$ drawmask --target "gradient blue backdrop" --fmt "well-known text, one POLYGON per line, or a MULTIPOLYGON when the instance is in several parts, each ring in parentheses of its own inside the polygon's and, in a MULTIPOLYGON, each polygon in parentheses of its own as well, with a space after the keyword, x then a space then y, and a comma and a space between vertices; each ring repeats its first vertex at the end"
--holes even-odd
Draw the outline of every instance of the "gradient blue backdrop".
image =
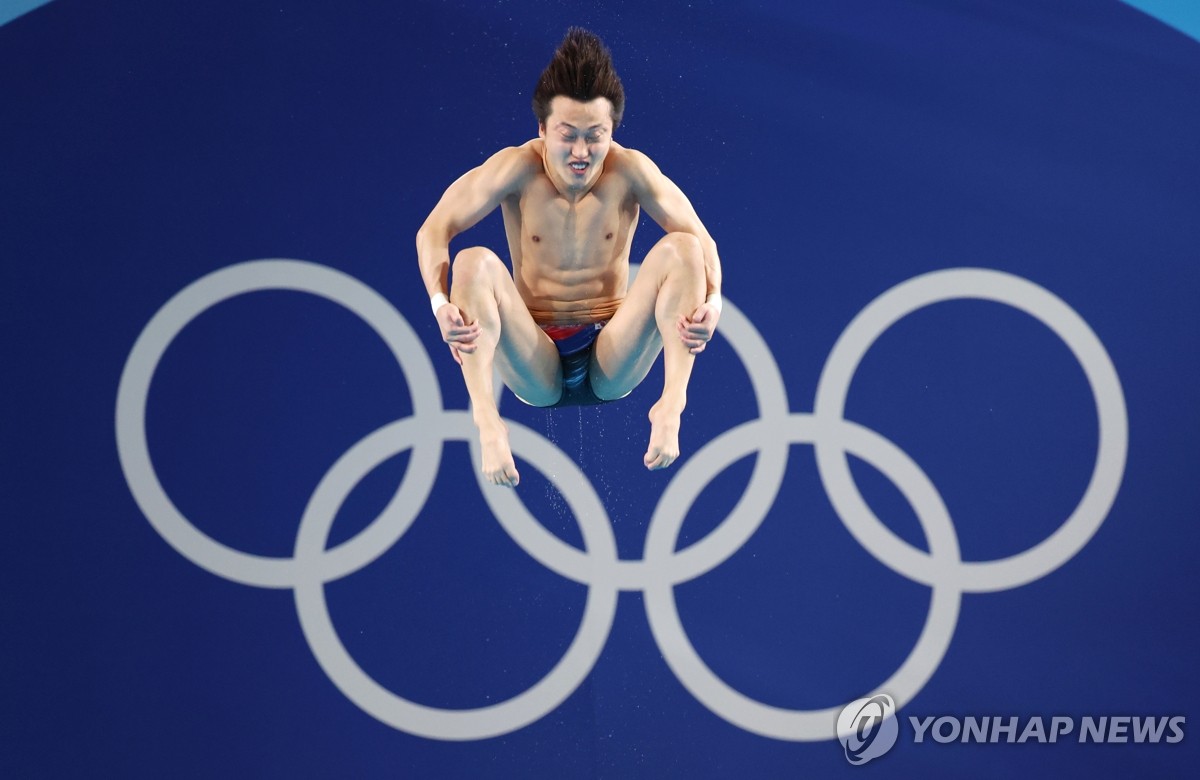
MULTIPOLYGON (((4 359, 0 478, 3 511, 0 775, 62 777, 785 777, 880 772, 902 776, 1182 776, 1194 765, 1200 484, 1200 329, 1194 303, 1200 288, 1200 43, 1117 2, 636 2, 189 3, 56 1, 0 26, 0 329, 4 359), (248 259, 291 256, 334 266, 372 285, 411 319, 434 358, 448 408, 466 408, 461 379, 438 339, 412 253, 415 231, 448 182, 496 150, 535 134, 529 91, 565 27, 588 25, 611 45, 629 96, 620 142, 647 152, 689 195, 722 248, 727 294, 750 317, 779 361, 793 411, 809 411, 822 362, 844 325, 878 293, 913 275, 941 268, 978 265, 1017 273, 1057 293, 1090 323, 1112 356, 1127 395, 1130 457, 1118 502, 1094 539, 1063 568, 1021 589, 966 597, 950 651, 906 713, 974 715, 1188 715, 1182 745, 914 745, 907 739, 868 768, 851 768, 836 743, 783 743, 742 732, 696 703, 663 663, 635 593, 622 594, 613 633, 587 683, 548 717, 503 738, 457 744, 415 738, 378 723, 338 693, 304 644, 289 592, 250 589, 212 576, 170 550, 135 507, 117 461, 112 427, 117 381, 135 337, 168 297, 206 272, 248 259)), ((314 297, 263 292, 225 303, 200 318, 169 348, 149 397, 149 442, 167 492, 205 532, 243 551, 288 556, 304 502, 331 462, 367 433, 412 411, 403 375, 376 337, 352 315, 314 297)), ((1061 342, 1034 320, 997 304, 950 302, 907 317, 878 341, 854 379, 847 415, 893 439, 923 467, 947 501, 967 560, 1010 556, 1045 538, 1073 506, 1091 473, 1096 419, 1084 375, 1061 342)), ((354 657, 386 687, 433 706, 474 707, 523 691, 556 661, 578 624, 584 590, 535 565, 499 530, 474 487, 465 445, 449 445, 433 495, 438 506, 376 564, 327 588, 334 619, 354 657)), ((708 663, 740 691, 783 707, 832 707, 884 680, 907 655, 923 623, 930 591, 885 569, 847 535, 823 495, 809 448, 794 446, 784 488, 761 531, 727 564, 676 592, 690 637, 708 663)), ((623 405, 553 413, 504 407, 577 458, 606 502, 623 557, 639 557, 649 516, 670 476, 640 469, 656 374, 623 405)), ((720 340, 698 364, 683 433, 685 454, 755 413, 744 368, 720 340)), ((373 473, 338 515, 334 542, 371 520, 404 470, 404 454, 373 473)), ((556 533, 577 544, 579 534, 551 487, 528 467, 521 491, 556 533)), ((919 526, 883 477, 859 468, 864 488, 904 538, 923 546, 919 526)), ((714 519, 737 499, 751 465, 740 461, 704 492, 714 519)), ((460 241, 505 246, 497 216, 460 241)), ((716 522, 699 512, 684 525, 685 544, 716 522)), ((651 223, 637 235, 639 257, 659 234, 651 223)))

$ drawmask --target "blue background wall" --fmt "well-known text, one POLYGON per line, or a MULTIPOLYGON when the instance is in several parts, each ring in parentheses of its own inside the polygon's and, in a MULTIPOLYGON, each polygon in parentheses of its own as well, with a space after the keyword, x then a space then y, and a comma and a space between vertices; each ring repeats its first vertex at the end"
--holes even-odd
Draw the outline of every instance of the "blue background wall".
MULTIPOLYGON (((178 291, 214 270, 257 258, 296 258, 332 267, 379 291, 412 326, 433 363, 444 408, 466 409, 466 395, 429 314, 412 247, 415 231, 448 182, 501 146, 523 142, 537 130, 527 105, 534 81, 568 24, 588 25, 610 43, 630 99, 618 140, 648 153, 689 195, 722 248, 726 296, 770 349, 791 413, 810 413, 825 358, 846 326, 875 296, 916 275, 959 266, 999 269, 1051 290, 1092 327, 1118 372, 1128 418, 1128 455, 1115 502, 1081 552, 1023 587, 965 594, 947 651, 900 715, 1196 716, 1200 398, 1200 263, 1200 43, 1124 4, 1097 2, 514 3, 92 2, 58 0, 0 27, 0 328, 5 363, 0 458, 3 516, 0 773, 9 776, 775 777, 877 771, 906 776, 1177 776, 1196 763, 1195 734, 1176 745, 914 745, 903 720, 899 745, 868 768, 851 768, 836 741, 773 739, 732 723, 690 695, 662 656, 636 586, 622 591, 599 659, 565 701, 531 724, 485 740, 434 741, 390 727, 343 695, 313 657, 289 587, 255 588, 213 574, 171 549, 135 502, 117 453, 114 413, 124 363, 150 319, 178 291)), ((413 361, 402 369, 362 319, 318 296, 268 290, 231 299, 201 314, 164 351, 145 406, 148 447, 165 493, 202 534, 247 554, 289 558, 311 493, 336 459, 375 429, 414 414, 413 361)), ((965 561, 1001 560, 1038 544, 1064 523, 1088 485, 1100 438, 1092 391, 1070 349, 1036 318, 995 302, 956 300, 924 308, 895 324, 869 349, 850 386, 845 417, 885 436, 918 463, 945 502, 965 561)), ((323 587, 344 648, 379 685, 429 707, 478 708, 521 694, 558 663, 579 626, 588 588, 551 572, 511 540, 476 484, 467 444, 447 441, 413 528, 368 565, 323 587)), ((885 682, 914 648, 930 608, 931 589, 882 564, 847 532, 822 485, 811 446, 796 441, 760 529, 725 562, 673 590, 690 641, 713 672, 747 696, 785 710, 836 708, 885 682)), ((505 400, 502 410, 576 461, 601 500, 621 558, 641 560, 651 518, 690 455, 729 430, 764 415, 734 344, 720 338, 697 365, 677 468, 649 475, 640 466, 658 373, 621 405, 548 413, 505 400)), ((329 546, 357 538, 419 461, 404 450, 370 473, 338 510, 329 546)), ((719 469, 683 521, 680 549, 705 537, 740 499, 756 462, 751 455, 719 469)), ((891 480, 858 461, 852 469, 876 514, 907 543, 928 550, 921 523, 891 480)), ((524 465, 519 497, 554 535, 582 548, 581 530, 550 477, 524 465)), ((504 247, 498 216, 459 241, 504 247)), ((636 260, 659 235, 650 223, 635 240, 636 260)))

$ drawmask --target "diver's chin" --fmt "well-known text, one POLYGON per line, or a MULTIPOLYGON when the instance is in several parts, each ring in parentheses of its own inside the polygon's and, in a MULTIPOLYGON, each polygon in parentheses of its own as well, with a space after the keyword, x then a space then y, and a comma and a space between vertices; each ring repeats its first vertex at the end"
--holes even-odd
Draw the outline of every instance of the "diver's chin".
POLYGON ((566 184, 573 189, 577 189, 589 185, 593 178, 593 166, 590 162, 581 166, 568 164, 564 167, 563 172, 564 179, 566 184))
POLYGON ((563 186, 570 191, 575 191, 586 190, 591 184, 590 180, 586 177, 579 177, 572 175, 568 175, 564 177, 563 186))

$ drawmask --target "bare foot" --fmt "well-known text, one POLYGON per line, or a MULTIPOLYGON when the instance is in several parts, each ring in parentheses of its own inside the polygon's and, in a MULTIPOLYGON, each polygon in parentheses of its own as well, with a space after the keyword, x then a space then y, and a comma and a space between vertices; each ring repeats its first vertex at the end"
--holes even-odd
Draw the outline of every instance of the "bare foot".
POLYGON ((679 432, 682 407, 666 403, 661 399, 652 406, 648 415, 651 425, 651 431, 648 449, 643 459, 645 466, 651 470, 663 469, 671 465, 679 457, 679 432))
POLYGON ((515 487, 519 482, 519 476, 510 447, 507 428, 501 421, 493 424, 480 426, 480 442, 482 453, 482 471, 486 480, 491 484, 507 487, 515 487))

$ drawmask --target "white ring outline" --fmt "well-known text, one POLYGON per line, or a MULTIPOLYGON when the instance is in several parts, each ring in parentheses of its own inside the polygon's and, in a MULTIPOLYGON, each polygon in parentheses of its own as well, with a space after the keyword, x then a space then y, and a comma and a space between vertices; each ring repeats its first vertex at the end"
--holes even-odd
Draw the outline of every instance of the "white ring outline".
MULTIPOLYGON (((1024 551, 1000 560, 959 562, 958 575, 965 592, 991 592, 1020 586, 1036 580, 1066 563, 1090 540, 1109 513, 1120 486, 1127 456, 1128 420, 1123 391, 1113 363, 1096 334, 1070 306, 1045 289, 1019 276, 988 269, 959 268, 926 273, 895 286, 872 301, 853 319, 836 342, 819 379, 814 408, 815 417, 831 425, 844 418, 846 396, 854 374, 865 353, 883 332, 902 317, 934 303, 963 298, 981 299, 1006 304, 1027 313, 1047 326, 1066 344, 1083 369, 1096 403, 1099 431, 1096 461, 1087 489, 1068 519, 1048 538, 1024 551)), ((816 447, 818 470, 839 514, 859 543, 892 569, 917 582, 932 584, 931 578, 922 573, 930 556, 901 539, 874 515, 854 483, 845 454, 833 437, 821 436, 816 447)))
MULTIPOLYGON (((458 741, 484 739, 508 733, 540 719, 568 698, 591 672, 608 639, 617 606, 617 588, 590 584, 581 624, 565 654, 548 674, 528 689, 502 702, 474 709, 439 708, 415 703, 381 686, 361 669, 338 637, 324 594, 325 581, 317 566, 325 556, 324 548, 339 506, 359 480, 381 463, 423 439, 417 425, 425 421, 410 417, 381 428, 355 445, 332 467, 315 490, 302 520, 294 554, 302 577, 295 587, 295 602, 302 630, 319 664, 339 690, 368 714, 396 729, 427 738, 458 741)), ((587 549, 615 561, 616 543, 606 516, 583 511, 585 506, 600 502, 588 483, 580 507, 573 491, 564 491, 564 497, 579 520, 587 549)), ((470 439, 477 435, 469 412, 444 411, 436 421, 446 440, 470 439)), ((528 451, 526 459, 537 469, 569 469, 573 464, 564 452, 548 444, 528 451)), ((509 421, 513 451, 542 437, 517 423, 509 421)))
MULTIPOLYGON (((934 674, 947 650, 956 626, 961 592, 952 578, 954 564, 960 560, 958 543, 951 519, 936 489, 916 463, 892 443, 875 432, 848 421, 841 421, 834 431, 808 414, 794 413, 783 420, 757 421, 734 429, 714 439, 684 465, 680 473, 697 471, 705 485, 720 468, 722 455, 731 463, 757 450, 766 435, 792 442, 815 442, 818 437, 834 433, 845 446, 892 480, 917 513, 940 575, 932 585, 930 609, 917 644, 895 673, 865 696, 888 692, 900 707, 912 699, 934 674)), ((685 633, 674 597, 673 584, 665 578, 645 588, 646 613, 657 644, 670 668, 689 692, 709 710, 746 731, 781 740, 814 741, 836 739, 836 719, 846 703, 819 710, 795 710, 768 705, 748 697, 727 684, 704 663, 685 633)), ((667 501, 668 491, 659 505, 667 509, 656 513, 648 534, 644 561, 664 564, 670 556, 692 500, 667 501)))
MULTIPOLYGON (((416 417, 440 414, 443 402, 431 361, 409 323, 376 291, 347 274, 311 262, 283 259, 245 261, 214 271, 189 284, 165 303, 145 326, 131 350, 119 382, 115 420, 118 457, 136 503, 157 532, 184 557, 215 574, 246 585, 271 588, 292 588, 301 576, 294 558, 255 555, 231 548, 198 530, 176 507, 161 485, 150 457, 146 435, 146 411, 150 385, 162 357, 174 338, 195 318, 221 301, 251 292, 267 290, 290 290, 313 294, 344 306, 365 321, 385 342, 406 376, 416 417)), ((406 508, 423 506, 435 479, 443 442, 426 429, 389 508, 353 538, 328 551, 321 567, 327 579, 336 579, 361 568, 391 546, 413 520, 406 508)))

